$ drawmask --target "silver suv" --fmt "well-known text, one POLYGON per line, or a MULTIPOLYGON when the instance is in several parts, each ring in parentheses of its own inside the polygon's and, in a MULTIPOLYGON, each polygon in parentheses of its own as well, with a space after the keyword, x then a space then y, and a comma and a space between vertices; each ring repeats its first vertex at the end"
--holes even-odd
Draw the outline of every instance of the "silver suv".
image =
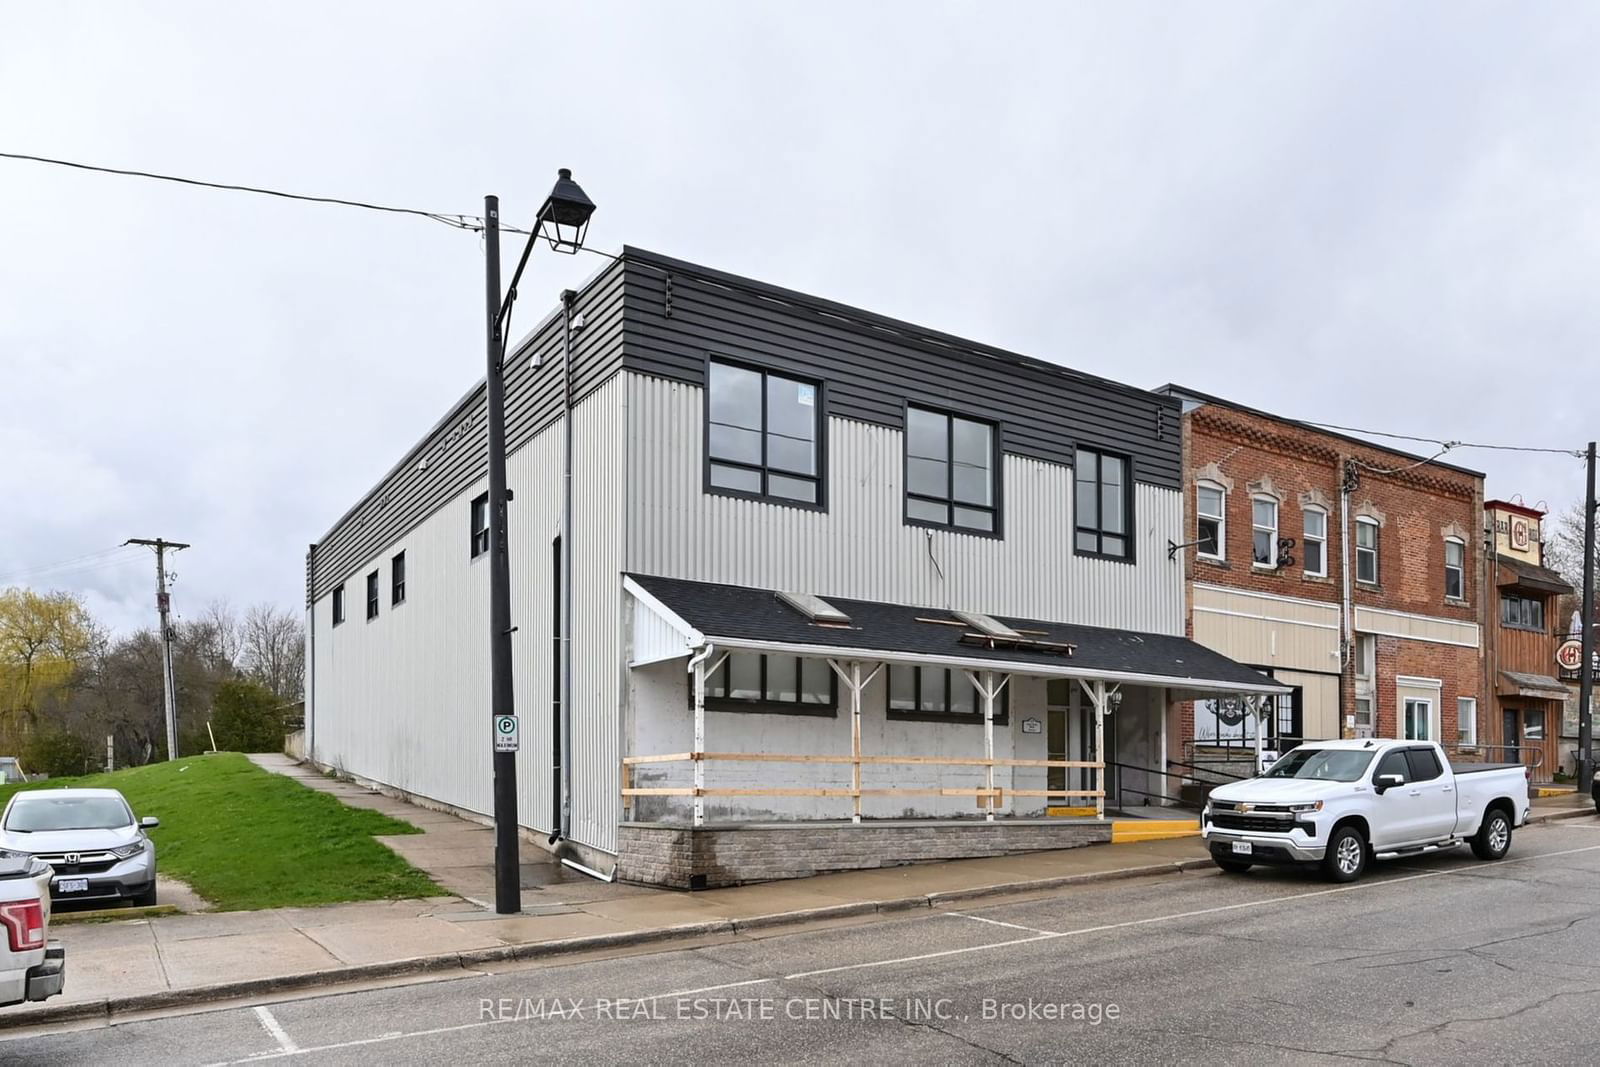
POLYGON ((9 852, 35 857, 52 867, 51 898, 58 902, 110 902, 128 900, 137 905, 153 905, 157 900, 155 847, 144 831, 160 824, 155 817, 136 818, 121 792, 109 789, 41 789, 16 792, 0 817, 0 853, 9 852))

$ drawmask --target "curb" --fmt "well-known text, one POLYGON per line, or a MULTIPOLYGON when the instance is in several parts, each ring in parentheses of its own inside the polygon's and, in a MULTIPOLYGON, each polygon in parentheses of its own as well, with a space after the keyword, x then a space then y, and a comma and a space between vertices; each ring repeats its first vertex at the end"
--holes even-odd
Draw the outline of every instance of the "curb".
POLYGON ((1531 811, 1525 825, 1529 825, 1556 820, 1562 820, 1596 815, 1597 813, 1593 806, 1542 812, 1535 812, 1531 811))
POLYGON ((567 938, 520 945, 509 945, 371 964, 352 965, 276 977, 245 980, 45 1007, 15 1014, 0 1012, 0 1031, 90 1019, 108 1020, 121 1014, 187 1007, 213 1002, 357 982, 471 968, 475 965, 553 958, 576 953, 663 943, 701 937, 794 926, 830 919, 894 913, 963 901, 1021 894, 1090 883, 1178 873, 1212 866, 1210 858, 1204 858, 990 885, 883 900, 846 903, 737 919, 724 919, 645 930, 567 938))

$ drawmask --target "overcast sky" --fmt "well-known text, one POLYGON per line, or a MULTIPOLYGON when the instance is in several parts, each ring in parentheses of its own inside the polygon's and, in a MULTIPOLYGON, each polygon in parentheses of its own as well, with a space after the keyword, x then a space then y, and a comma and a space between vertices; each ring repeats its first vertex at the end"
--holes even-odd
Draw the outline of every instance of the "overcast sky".
MULTIPOLYGON (((1598 430, 1584 410, 1600 388, 1600 76, 1597 8, 1585 5, 974 3, 311 4, 37 4, 0 4, 0 149, 468 214, 497 192, 508 223, 528 220, 563 165, 599 204, 590 241, 611 250, 631 243, 1149 387, 1175 380, 1290 416, 1452 439, 1579 447, 1598 430)), ((38 569, 146 536, 193 542, 177 560, 177 610, 196 615, 210 599, 302 605, 304 551, 482 374, 481 240, 423 220, 0 162, 0 578, 77 589, 114 629, 144 625, 153 611, 149 553, 92 557, 93 568, 38 569)), ((1581 465, 1570 458, 1475 451, 1454 461, 1489 472, 1488 493, 1565 507, 1582 494, 1581 465)), ((525 326, 601 262, 543 254, 521 288, 525 326)))

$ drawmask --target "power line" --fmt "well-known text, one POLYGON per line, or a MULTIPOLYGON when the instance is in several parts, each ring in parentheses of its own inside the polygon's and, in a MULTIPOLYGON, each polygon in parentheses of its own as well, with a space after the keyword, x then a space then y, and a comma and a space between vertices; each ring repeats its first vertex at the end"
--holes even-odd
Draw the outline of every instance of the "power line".
POLYGON ((122 565, 130 561, 136 553, 127 550, 129 546, 116 546, 49 564, 28 568, 0 577, 0 585, 42 578, 58 578, 73 574, 85 573, 122 565))
POLYGON ((1508 445, 1446 440, 1421 436, 1393 433, 1343 426, 1335 424, 1302 420, 1308 426, 1368 436, 1382 437, 1441 446, 1440 456, 1449 450, 1466 448, 1566 455, 1575 458, 1583 458, 1584 452, 1580 449, 1508 445))
POLYGON ((483 228, 484 222, 482 216, 428 211, 338 197, 296 193, 263 187, 220 182, 148 171, 120 168, 14 152, 0 152, 0 157, 118 176, 135 177, 226 191, 241 192, 286 199, 363 209, 372 211, 415 216, 456 228, 476 232, 483 228))

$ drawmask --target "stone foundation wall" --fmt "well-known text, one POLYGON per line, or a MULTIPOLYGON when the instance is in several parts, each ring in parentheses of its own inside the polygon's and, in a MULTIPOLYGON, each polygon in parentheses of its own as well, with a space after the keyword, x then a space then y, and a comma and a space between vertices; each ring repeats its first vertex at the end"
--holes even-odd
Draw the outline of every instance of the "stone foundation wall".
POLYGON ((1110 841, 1111 823, 1018 820, 994 823, 866 822, 858 825, 846 822, 755 824, 695 828, 665 823, 622 823, 619 829, 618 879, 624 882, 685 889, 713 888, 841 871, 879 868, 948 859, 984 857, 1077 847, 1110 841))

